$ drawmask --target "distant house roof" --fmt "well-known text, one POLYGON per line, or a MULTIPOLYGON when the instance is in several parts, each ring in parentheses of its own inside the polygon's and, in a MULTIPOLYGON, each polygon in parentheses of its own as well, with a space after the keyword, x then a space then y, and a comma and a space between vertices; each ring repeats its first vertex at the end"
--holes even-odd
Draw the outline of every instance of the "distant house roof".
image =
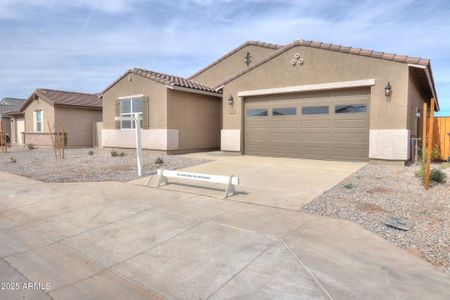
POLYGON ((138 68, 132 68, 126 72, 120 77, 107 87, 102 93, 103 94, 112 87, 118 82, 129 74, 132 73, 149 79, 167 86, 174 87, 178 87, 207 92, 217 94, 222 94, 213 88, 196 82, 191 80, 186 79, 182 77, 175 76, 157 72, 142 69, 138 68))
POLYGON ((88 108, 102 108, 102 100, 98 98, 98 94, 92 94, 76 92, 65 91, 49 89, 41 89, 36 89, 33 93, 22 106, 20 110, 23 111, 30 102, 34 100, 36 95, 43 100, 51 105, 60 105, 77 107, 88 108))
POLYGON ((277 50, 283 47, 284 46, 280 45, 269 43, 258 41, 248 41, 243 44, 227 53, 221 57, 192 75, 187 78, 187 79, 191 79, 195 77, 209 69, 242 49, 248 46, 253 46, 271 49, 277 50))
POLYGON ((19 110, 20 108, 26 100, 27 99, 23 99, 7 97, 0 100, 0 115, 2 115, 15 111, 19 110))

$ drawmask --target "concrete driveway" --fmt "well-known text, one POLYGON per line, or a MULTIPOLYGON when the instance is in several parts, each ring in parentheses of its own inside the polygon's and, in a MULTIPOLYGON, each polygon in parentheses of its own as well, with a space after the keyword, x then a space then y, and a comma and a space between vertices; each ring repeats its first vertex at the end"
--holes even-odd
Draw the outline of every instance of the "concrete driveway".
POLYGON ((450 279, 421 258, 405 250, 398 248, 351 222, 306 215, 301 212, 166 190, 156 189, 125 183, 83 183, 47 184, 0 172, 0 283, 18 283, 17 290, 0 289, 0 298, 63 299, 253 299, 450 299, 450 279))
MULTIPOLYGON (((360 162, 346 162, 264 157, 232 155, 221 152, 193 153, 186 156, 212 160, 211 162, 187 168, 184 170, 195 172, 211 174, 239 176, 241 185, 237 189, 237 194, 232 199, 237 201, 293 210, 298 210, 321 194, 358 170, 367 164, 360 162)), ((172 179, 164 189, 195 193, 202 195, 223 198, 224 185, 202 183, 201 187, 187 180, 176 180, 172 179)), ((156 176, 137 180, 133 183, 143 185, 156 186, 156 176)))

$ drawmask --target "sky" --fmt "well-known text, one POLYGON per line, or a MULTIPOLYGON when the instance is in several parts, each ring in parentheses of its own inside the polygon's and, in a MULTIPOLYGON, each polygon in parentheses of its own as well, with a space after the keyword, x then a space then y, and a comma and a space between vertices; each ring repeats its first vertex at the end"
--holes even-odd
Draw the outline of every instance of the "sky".
POLYGON ((137 67, 182 76, 188 76, 248 40, 257 40, 281 44, 285 44, 297 39, 313 40, 400 54, 430 58, 441 109, 439 115, 450 115, 450 0, 415 1, 411 0, 362 0, 358 1, 332 0, 189 0, 182 1, 146 0, 0 0, 0 98, 7 96, 27 98, 37 87, 88 92, 99 92, 130 68, 137 67))

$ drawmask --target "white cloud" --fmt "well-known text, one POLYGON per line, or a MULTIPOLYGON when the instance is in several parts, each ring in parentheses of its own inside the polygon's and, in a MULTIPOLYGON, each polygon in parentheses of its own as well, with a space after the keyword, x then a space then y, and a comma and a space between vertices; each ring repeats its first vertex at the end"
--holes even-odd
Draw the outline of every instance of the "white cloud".
POLYGON ((3 18, 17 18, 18 26, 11 34, 0 28, 0 34, 5 43, 0 49, 0 75, 14 78, 33 68, 31 83, 21 81, 17 83, 12 79, 10 86, 14 86, 18 89, 25 85, 62 85, 85 90, 98 90, 130 67, 136 66, 182 75, 188 75, 246 40, 260 40, 278 43, 287 43, 297 38, 310 39, 403 54, 432 58, 434 75, 440 89, 447 90, 450 59, 446 57, 450 50, 450 30, 449 5, 444 1, 423 2, 410 0, 388 1, 343 1, 321 0, 310 1, 290 0, 215 0, 162 1, 122 0, 1 0, 0 5, 0 26, 3 18), (68 26, 66 20, 58 20, 67 27, 53 28, 44 21, 32 23, 26 15, 30 7, 41 9, 58 18, 56 11, 70 12, 75 8, 84 13, 72 17, 68 26), (424 18, 424 14, 434 17, 424 18))

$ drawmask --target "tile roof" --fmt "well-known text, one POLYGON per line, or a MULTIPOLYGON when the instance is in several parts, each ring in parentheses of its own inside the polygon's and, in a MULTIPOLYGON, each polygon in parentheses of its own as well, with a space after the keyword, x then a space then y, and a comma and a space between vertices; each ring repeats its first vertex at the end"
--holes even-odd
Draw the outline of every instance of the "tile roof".
POLYGON ((34 98, 33 96, 36 95, 43 100, 51 105, 62 105, 78 107, 89 108, 102 108, 102 100, 98 98, 98 94, 92 94, 76 92, 65 91, 49 89, 44 89, 40 88, 35 90, 25 103, 20 107, 22 112, 25 108, 34 98))
POLYGON ((23 99, 7 97, 0 100, 0 115, 1 115, 19 110, 22 105, 26 100, 27 99, 23 99))
POLYGON ((157 72, 136 68, 130 69, 106 88, 102 93, 103 94, 113 86, 119 81, 131 73, 144 77, 167 86, 174 87, 180 87, 185 88, 218 94, 222 93, 217 91, 213 88, 196 82, 191 80, 186 79, 182 77, 175 76, 157 72))
POLYGON ((251 67, 240 72, 228 78, 220 83, 216 88, 217 89, 225 84, 230 82, 248 72, 269 61, 287 51, 298 46, 302 46, 316 48, 338 52, 375 58, 410 64, 415 64, 429 67, 430 63, 429 59, 408 56, 382 52, 377 51, 351 47, 320 42, 303 40, 296 40, 279 49, 251 67))
POLYGON ((212 67, 244 48, 248 46, 255 46, 260 47, 277 50, 283 47, 282 45, 275 44, 258 41, 248 41, 243 44, 224 55, 210 64, 196 72, 196 73, 188 77, 187 79, 191 79, 197 76, 212 67))

